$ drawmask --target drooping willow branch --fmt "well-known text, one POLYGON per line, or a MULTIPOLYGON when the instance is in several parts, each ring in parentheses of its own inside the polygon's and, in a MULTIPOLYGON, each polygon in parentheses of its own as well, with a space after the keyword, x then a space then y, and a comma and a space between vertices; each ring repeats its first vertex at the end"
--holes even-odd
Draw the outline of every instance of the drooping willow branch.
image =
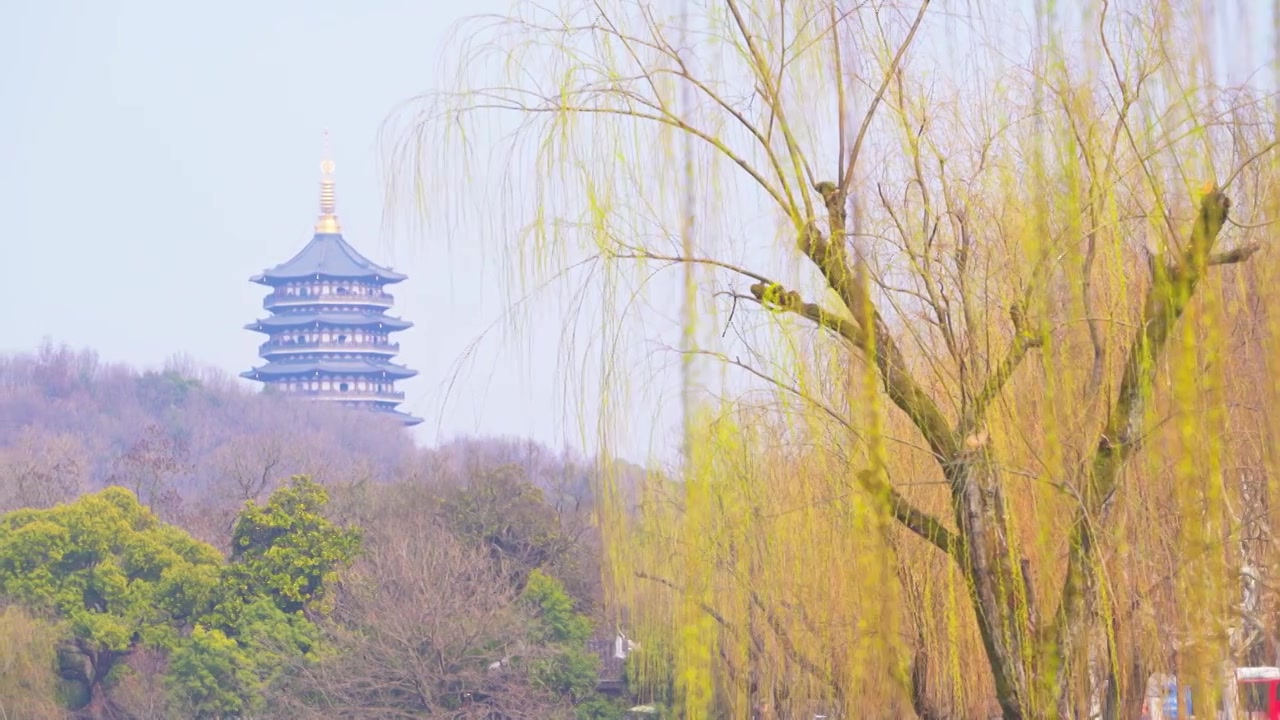
POLYGON ((959 430, 959 434, 966 437, 981 425, 988 407, 999 395, 1001 391, 1030 351, 1043 345, 1044 336, 1030 327, 1020 306, 1016 304, 1009 310, 1015 330, 1015 337, 1004 358, 988 378, 975 398, 959 430))
MULTIPOLYGON (((886 391, 895 405, 905 412, 922 434, 935 455, 941 458, 953 458, 958 448, 953 430, 933 399, 918 383, 908 368, 905 358, 882 315, 868 296, 863 283, 859 281, 842 242, 832 242, 815 226, 810 224, 798 240, 799 249, 816 267, 853 316, 860 335, 866 336, 860 346, 877 368, 886 391)), ((820 183, 815 189, 824 194, 829 209, 842 207, 843 203, 834 193, 830 183, 820 183)))
MULTIPOLYGON (((772 630, 784 653, 789 659, 816 679, 835 690, 839 691, 839 683, 834 676, 811 658, 802 653, 791 637, 784 623, 772 609, 766 606, 758 593, 753 590, 750 594, 751 603, 765 615, 768 626, 772 630)), ((714 607, 704 601, 698 601, 698 607, 730 635, 736 637, 742 634, 742 629, 714 607)), ((634 571, 634 576, 639 579, 647 580, 665 586, 680 596, 686 596, 687 590, 671 580, 643 571, 634 571)), ((766 654, 766 649, 762 638, 756 632, 749 632, 748 636, 756 654, 762 656, 766 654)))
MULTIPOLYGON (((814 303, 804 301, 797 291, 787 289, 778 283, 760 283, 753 284, 750 289, 754 299, 767 309, 796 314, 834 332, 865 353, 870 349, 865 334, 853 321, 831 312, 814 303)), ((886 501, 893 517, 905 527, 950 556, 959 548, 958 538, 934 516, 917 508, 891 485, 875 473, 863 471, 857 474, 860 485, 874 496, 881 497, 886 501)))
POLYGON ((1157 372, 1156 360, 1165 348, 1172 329, 1190 302, 1207 267, 1246 261, 1259 249, 1255 244, 1215 254, 1213 247, 1227 218, 1231 203, 1227 196, 1215 186, 1203 197, 1188 243, 1176 260, 1166 266, 1157 265, 1155 277, 1146 294, 1141 318, 1129 347, 1122 378, 1106 422, 1084 472, 1087 481, 1069 538, 1068 565, 1054 622, 1046 628, 1046 651, 1060 657, 1067 652, 1078 636, 1088 572, 1094 553, 1096 524, 1109 507, 1118 487, 1121 469, 1140 444, 1142 436, 1142 414, 1157 372))

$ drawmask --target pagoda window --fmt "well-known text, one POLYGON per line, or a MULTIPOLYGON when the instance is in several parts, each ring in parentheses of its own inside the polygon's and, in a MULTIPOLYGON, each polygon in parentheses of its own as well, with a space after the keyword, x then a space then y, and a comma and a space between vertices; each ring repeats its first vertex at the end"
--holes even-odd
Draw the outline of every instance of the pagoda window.
POLYGON ((347 339, 347 335, 343 334, 344 335, 338 335, 336 340, 340 343, 346 343, 347 339))
POLYGON ((336 290, 336 294, 341 295, 345 295, 349 294, 348 288, 344 287, 338 287, 336 290))
POLYGON ((344 382, 339 385, 339 390, 342 392, 347 392, 349 389, 349 384, 344 382))

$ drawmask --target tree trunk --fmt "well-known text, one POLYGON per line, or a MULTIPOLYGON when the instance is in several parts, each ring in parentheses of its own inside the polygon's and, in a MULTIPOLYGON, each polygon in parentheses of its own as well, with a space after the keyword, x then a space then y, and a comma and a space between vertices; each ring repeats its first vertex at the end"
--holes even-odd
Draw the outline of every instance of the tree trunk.
POLYGON ((957 459, 948 469, 948 478, 953 489, 953 501, 961 539, 961 562, 966 572, 983 644, 995 682, 997 696, 1004 720, 1022 720, 1036 717, 1024 650, 1031 647, 1027 621, 1033 614, 1027 604, 1021 570, 1012 560, 1005 517, 1003 495, 984 448, 980 448, 957 459))
MULTIPOLYGON (((1102 716, 1102 720, 1131 720, 1140 717, 1143 704, 1146 699, 1151 671, 1150 667, 1135 647, 1117 647, 1116 657, 1110 662, 1102 716), (1124 657, 1119 650, 1127 650, 1128 658, 1124 657), (1123 672, 1123 677, 1116 671, 1123 672)), ((1113 629, 1117 643, 1126 640, 1132 642, 1132 636, 1119 634, 1123 631, 1113 614, 1113 629)))
POLYGON ((929 696, 928 673, 929 668, 927 651, 922 646, 914 654, 910 675, 911 687, 911 705, 919 720, 945 720, 948 716, 939 709, 929 696))

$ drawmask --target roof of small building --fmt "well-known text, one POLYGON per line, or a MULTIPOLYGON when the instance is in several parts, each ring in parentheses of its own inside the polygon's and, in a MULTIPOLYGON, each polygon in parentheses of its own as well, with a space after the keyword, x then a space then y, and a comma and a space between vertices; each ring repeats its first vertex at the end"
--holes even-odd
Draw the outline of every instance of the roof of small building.
POLYGON ((374 263, 366 258, 345 241, 340 233, 317 232, 309 243, 297 254, 289 260, 250 278, 252 282, 268 285, 294 280, 319 277, 346 279, 375 279, 387 284, 397 283, 406 279, 405 275, 374 263))
POLYGON ((340 327, 366 327, 374 325, 380 325, 389 330, 403 330, 412 327, 414 323, 402 319, 377 313, 349 312, 298 312, 270 316, 246 325, 246 329, 264 332, 274 330, 307 327, 315 325, 324 325, 340 327))
POLYGON ((308 375, 314 375, 318 373, 344 375, 372 375, 377 374, 396 379, 410 378, 418 374, 416 370, 392 363, 383 363, 366 360, 336 360, 318 359, 271 362, 261 367, 254 368, 242 374, 246 378, 257 380, 261 379, 308 375))

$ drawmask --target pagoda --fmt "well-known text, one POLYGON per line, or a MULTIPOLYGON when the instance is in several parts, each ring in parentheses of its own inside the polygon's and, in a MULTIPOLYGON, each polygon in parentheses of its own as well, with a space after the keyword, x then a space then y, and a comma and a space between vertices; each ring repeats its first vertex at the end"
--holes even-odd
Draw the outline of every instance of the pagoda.
POLYGON ((391 333, 408 329, 413 323, 385 314, 394 306, 394 297, 384 288, 405 280, 406 276, 367 260, 343 238, 335 210, 334 162, 326 158, 321 164, 320 215, 309 243, 294 258, 249 279, 272 289, 262 304, 271 315, 244 327, 268 336, 258 351, 265 364, 240 374, 245 378, 265 383, 267 389, 283 394, 385 413, 411 427, 423 420, 396 409, 406 396, 395 388, 395 382, 415 376, 418 372, 392 362, 401 347, 390 339, 391 333))

